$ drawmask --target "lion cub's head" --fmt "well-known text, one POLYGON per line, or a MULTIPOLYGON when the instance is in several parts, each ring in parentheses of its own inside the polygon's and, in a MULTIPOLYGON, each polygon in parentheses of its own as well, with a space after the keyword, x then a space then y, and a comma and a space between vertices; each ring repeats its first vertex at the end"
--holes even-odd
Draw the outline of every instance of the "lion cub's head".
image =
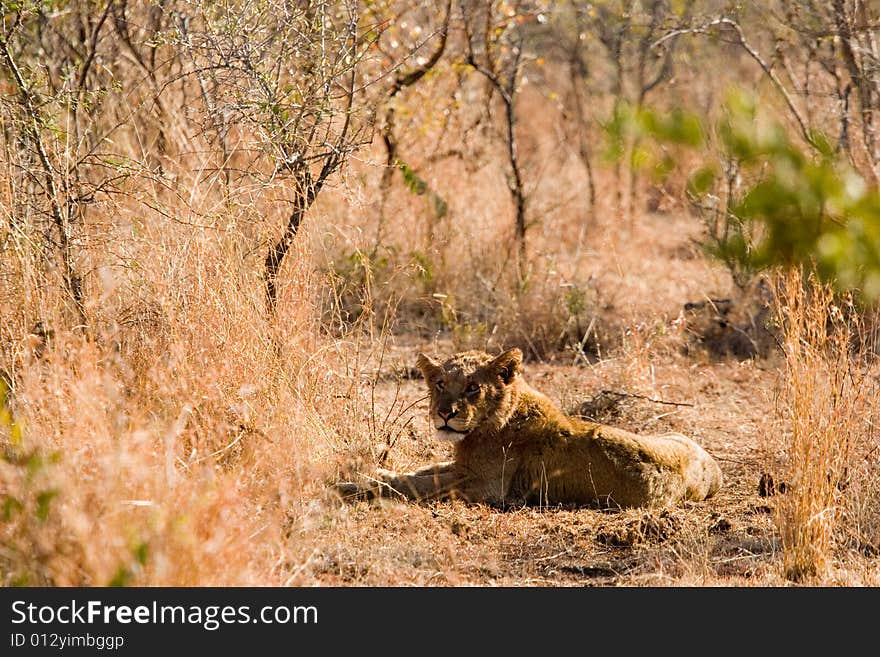
POLYGON ((440 363, 423 354, 419 354, 417 364, 426 380, 430 396, 430 419, 436 429, 439 440, 456 443, 464 439, 466 435, 477 429, 498 430, 505 425, 513 411, 516 403, 515 385, 523 356, 519 349, 513 348, 494 357, 482 351, 470 351, 459 353, 440 363))

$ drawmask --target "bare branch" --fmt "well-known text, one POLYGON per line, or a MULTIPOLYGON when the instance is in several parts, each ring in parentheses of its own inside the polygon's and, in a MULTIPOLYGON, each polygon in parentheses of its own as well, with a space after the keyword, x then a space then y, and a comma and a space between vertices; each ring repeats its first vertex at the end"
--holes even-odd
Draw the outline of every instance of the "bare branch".
POLYGON ((730 18, 719 17, 699 27, 677 29, 670 32, 654 42, 650 47, 654 49, 681 35, 706 34, 714 27, 725 26, 731 28, 735 33, 738 45, 756 62, 781 95, 798 126, 801 136, 805 142, 811 145, 816 144, 806 123, 789 92, 768 63, 764 60, 759 51, 748 42, 740 25, 730 18))

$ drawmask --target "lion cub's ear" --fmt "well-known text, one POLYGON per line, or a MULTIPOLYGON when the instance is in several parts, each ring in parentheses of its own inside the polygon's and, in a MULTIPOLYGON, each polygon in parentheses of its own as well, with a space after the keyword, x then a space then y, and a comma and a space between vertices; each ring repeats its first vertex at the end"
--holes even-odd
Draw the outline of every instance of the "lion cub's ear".
POLYGON ((423 353, 419 353, 417 357, 417 366, 422 373, 425 379, 428 379, 437 373, 441 364, 423 353))
POLYGON ((505 384, 511 383, 518 372, 523 359, 523 352, 518 348, 512 348, 498 355, 489 365, 492 371, 496 372, 505 384))

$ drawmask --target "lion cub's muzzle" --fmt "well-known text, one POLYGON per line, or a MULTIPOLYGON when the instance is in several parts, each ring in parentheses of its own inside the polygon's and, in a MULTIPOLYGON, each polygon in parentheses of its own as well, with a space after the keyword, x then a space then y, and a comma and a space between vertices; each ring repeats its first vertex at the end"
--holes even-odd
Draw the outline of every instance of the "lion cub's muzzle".
POLYGON ((433 415, 433 421, 435 428, 438 441, 456 443, 461 441, 468 432, 467 424, 454 413, 444 413, 438 412, 433 415))

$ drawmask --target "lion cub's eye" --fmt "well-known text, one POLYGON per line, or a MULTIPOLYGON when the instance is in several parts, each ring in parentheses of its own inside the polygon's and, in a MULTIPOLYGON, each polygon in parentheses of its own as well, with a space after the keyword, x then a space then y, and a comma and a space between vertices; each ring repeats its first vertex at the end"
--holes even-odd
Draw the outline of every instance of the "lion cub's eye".
POLYGON ((443 391, 445 388, 445 384, 442 380, 438 380, 435 382, 435 386, 438 391, 443 391))
POLYGON ((472 396, 478 393, 480 389, 476 383, 470 383, 465 390, 465 395, 472 396))

